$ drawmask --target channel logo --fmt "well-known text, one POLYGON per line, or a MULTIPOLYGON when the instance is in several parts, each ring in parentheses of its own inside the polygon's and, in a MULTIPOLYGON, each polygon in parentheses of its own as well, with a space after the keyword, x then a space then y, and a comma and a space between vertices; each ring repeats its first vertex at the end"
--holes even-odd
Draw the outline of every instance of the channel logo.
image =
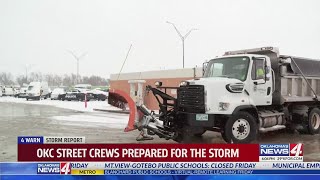
POLYGON ((285 162, 283 161, 290 162, 303 162, 303 144, 299 143, 297 144, 260 144, 260 148, 259 149, 260 153, 259 160, 261 162, 285 162))
POLYGON ((260 156, 303 156, 303 145, 300 143, 296 144, 260 144, 260 156))
POLYGON ((71 163, 60 163, 60 174, 71 174, 71 163))
POLYGON ((290 149, 290 145, 288 144, 260 144, 260 156, 289 156, 290 149))
POLYGON ((60 174, 60 164, 58 163, 38 163, 37 166, 37 174, 60 174))
POLYGON ((290 156, 303 156, 303 144, 299 143, 297 144, 290 144, 290 156))

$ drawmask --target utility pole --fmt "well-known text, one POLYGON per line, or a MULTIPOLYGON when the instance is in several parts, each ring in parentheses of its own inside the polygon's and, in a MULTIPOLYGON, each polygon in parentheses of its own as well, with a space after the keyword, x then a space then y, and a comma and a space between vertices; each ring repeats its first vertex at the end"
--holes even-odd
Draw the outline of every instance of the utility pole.
POLYGON ((165 23, 171 24, 174 28, 181 39, 182 43, 182 55, 183 63, 183 67, 184 69, 185 59, 184 61, 185 55, 185 41, 188 36, 189 36, 192 31, 196 30, 198 29, 192 28, 192 29, 187 32, 189 33, 187 33, 183 36, 177 28, 174 23, 168 21, 165 23))
POLYGON ((77 63, 77 83, 79 83, 79 61, 88 53, 86 52, 79 56, 76 55, 73 51, 67 50, 67 52, 71 54, 75 59, 77 63))

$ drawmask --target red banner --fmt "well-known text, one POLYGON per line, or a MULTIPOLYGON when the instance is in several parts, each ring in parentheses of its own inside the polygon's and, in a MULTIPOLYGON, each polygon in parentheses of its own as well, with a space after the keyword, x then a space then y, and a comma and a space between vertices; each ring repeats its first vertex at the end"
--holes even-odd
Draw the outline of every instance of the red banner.
POLYGON ((234 144, 18 144, 18 161, 110 161, 145 162, 193 162, 248 162, 259 162, 259 144, 253 144, 242 145, 234 144))

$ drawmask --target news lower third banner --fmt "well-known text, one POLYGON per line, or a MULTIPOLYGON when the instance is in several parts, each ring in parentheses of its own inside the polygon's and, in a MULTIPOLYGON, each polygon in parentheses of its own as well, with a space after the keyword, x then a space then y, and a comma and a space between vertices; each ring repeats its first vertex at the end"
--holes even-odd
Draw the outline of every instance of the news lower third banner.
POLYGON ((85 137, 52 137, 38 136, 36 137, 18 137, 18 161, 28 162, 49 161, 62 162, 60 161, 73 162, 81 161, 96 162, 100 161, 103 162, 109 161, 120 162, 303 162, 303 144, 85 144, 85 137))
POLYGON ((29 162, 19 162, 15 163, 0 163, 0 169, 1 175, 320 175, 320 163, 314 162, 234 162, 71 162, 29 162))
POLYGON ((303 144, 194 144, 85 144, 85 137, 59 137, 37 136, 28 137, 24 136, 18 138, 18 163, 0 163, 0 169, 1 175, 109 175, 114 175, 118 176, 125 175, 298 175, 320 175, 320 163, 314 162, 303 162, 303 144))

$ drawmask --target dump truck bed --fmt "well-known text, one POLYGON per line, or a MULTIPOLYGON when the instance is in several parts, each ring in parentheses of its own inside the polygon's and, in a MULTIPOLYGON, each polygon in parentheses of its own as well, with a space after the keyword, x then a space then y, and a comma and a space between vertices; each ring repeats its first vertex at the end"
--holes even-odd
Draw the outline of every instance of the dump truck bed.
POLYGON ((281 66, 280 69, 281 78, 280 76, 281 84, 281 103, 292 102, 301 102, 314 101, 316 96, 320 96, 320 61, 312 59, 282 55, 279 57, 281 66), (286 60, 288 60, 286 64, 286 60))
POLYGON ((305 81, 305 79, 301 76, 285 76, 281 77, 281 100, 283 103, 288 102, 297 102, 314 101, 314 94, 311 89, 307 83, 306 80, 308 81, 314 91, 317 95, 319 98, 320 96, 320 77, 308 77, 307 76, 305 81))

